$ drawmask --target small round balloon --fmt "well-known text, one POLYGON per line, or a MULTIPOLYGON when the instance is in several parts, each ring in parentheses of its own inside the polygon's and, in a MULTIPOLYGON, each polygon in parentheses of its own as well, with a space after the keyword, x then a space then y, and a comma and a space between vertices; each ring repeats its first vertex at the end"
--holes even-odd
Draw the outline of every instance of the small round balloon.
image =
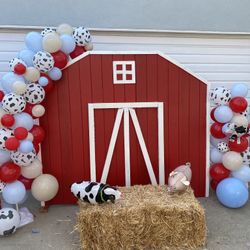
POLYGON ((17 127, 14 131, 14 136, 19 140, 23 140, 28 136, 28 132, 26 128, 22 127, 17 127))
POLYGON ((53 69, 48 72, 49 77, 53 80, 56 81, 60 80, 62 76, 62 72, 59 68, 55 67, 53 69))
POLYGON ((242 156, 238 153, 233 151, 228 151, 230 152, 225 153, 222 158, 222 162, 224 166, 224 167, 231 171, 233 171, 238 170, 243 162, 243 160, 242 156))
POLYGON ((248 88, 247 85, 240 83, 239 84, 235 84, 232 88, 231 90, 231 94, 232 98, 235 97, 246 97, 248 92, 248 88))
POLYGON ((219 163, 212 165, 210 168, 210 174, 211 178, 219 182, 220 181, 228 177, 229 177, 230 173, 231 172, 222 165, 224 164, 219 163))
POLYGON ((25 79, 29 82, 37 82, 39 80, 40 76, 40 72, 37 68, 33 67, 28 67, 26 70, 26 71, 24 75, 25 79))
POLYGON ((227 106, 223 105, 218 107, 217 107, 214 112, 214 116, 216 121, 220 123, 225 123, 229 122, 232 118, 233 117, 233 113, 231 109, 227 106))
POLYGON ((249 194, 248 190, 245 184, 241 180, 234 178, 226 178, 219 183, 216 189, 216 192, 218 200, 225 206, 231 208, 239 208, 245 205, 248 200, 249 194))
POLYGON ((247 100, 243 97, 235 97, 231 99, 229 103, 230 108, 236 113, 244 112, 246 109, 248 105, 247 100))
POLYGON ((45 109, 43 105, 37 104, 39 105, 35 105, 32 109, 32 115, 37 118, 42 117, 45 113, 45 109))
POLYGON ((226 136, 222 131, 223 124, 215 122, 214 122, 210 128, 210 131, 213 137, 221 139, 226 137, 226 136))
POLYGON ((250 182, 250 169, 248 165, 241 165, 241 166, 238 170, 234 171, 232 171, 232 176, 236 178, 241 180, 246 183, 249 182, 250 182))
POLYGON ((43 49, 48 52, 51 53, 53 53, 59 51, 61 47, 62 43, 60 39, 60 36, 55 32, 51 32, 53 33, 49 33, 44 36, 42 41, 43 49))
POLYGON ((20 176, 21 172, 21 168, 17 165, 11 162, 8 162, 4 164, 0 167, 0 180, 1 180, 6 183, 10 183, 16 181, 20 176))
POLYGON ((3 208, 1 209, 0 210, 0 235, 3 236, 7 236, 15 233, 17 228, 18 228, 21 220, 20 217, 19 213, 14 209, 12 208, 3 208))
POLYGON ((229 143, 225 142, 222 141, 217 144, 217 149, 222 153, 228 152, 229 150, 228 144, 229 143))
POLYGON ((1 124, 6 127, 8 128, 12 126, 13 126, 13 125, 15 121, 14 117, 12 117, 14 116, 10 114, 6 114, 2 116, 1 119, 1 124))
POLYGON ((43 142, 43 141, 45 137, 45 131, 42 127, 38 125, 34 125, 30 132, 32 133, 33 137, 33 142, 38 144, 43 142))
POLYGON ((30 103, 33 104, 38 104, 44 100, 45 96, 45 92, 44 89, 38 84, 32 83, 27 85, 27 89, 23 96, 24 96, 25 100, 30 103))
POLYGON ((10 151, 14 151, 18 149, 19 145, 19 142, 15 137, 11 137, 9 138, 5 141, 5 145, 6 149, 10 151))

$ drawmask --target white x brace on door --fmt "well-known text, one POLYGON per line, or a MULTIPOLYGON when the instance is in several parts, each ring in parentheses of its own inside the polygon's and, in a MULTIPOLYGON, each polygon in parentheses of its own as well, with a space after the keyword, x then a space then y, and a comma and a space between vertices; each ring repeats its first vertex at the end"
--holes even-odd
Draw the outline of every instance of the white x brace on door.
POLYGON ((116 116, 108 150, 105 161, 101 178, 101 183, 106 183, 107 178, 115 146, 117 139, 118 133, 122 118, 124 115, 124 139, 125 173, 125 182, 126 186, 131 186, 130 165, 130 139, 129 116, 131 117, 143 156, 150 179, 150 180, 153 185, 157 185, 157 181, 154 173, 152 165, 138 120, 135 109, 140 108, 157 108, 158 114, 158 157, 159 179, 159 184, 161 185, 165 184, 164 157, 164 133, 163 102, 137 102, 135 103, 92 103, 88 104, 89 132, 90 163, 90 173, 91 181, 96 181, 96 167, 95 144, 95 132, 94 109, 118 109, 116 116))

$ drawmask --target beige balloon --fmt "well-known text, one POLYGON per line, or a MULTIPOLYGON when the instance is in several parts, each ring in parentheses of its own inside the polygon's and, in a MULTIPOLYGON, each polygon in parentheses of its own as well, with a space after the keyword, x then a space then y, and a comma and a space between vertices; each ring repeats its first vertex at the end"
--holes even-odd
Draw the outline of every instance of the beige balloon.
POLYGON ((222 158, 222 162, 225 168, 226 168, 231 171, 233 171, 238 170, 243 162, 243 160, 242 156, 238 153, 234 151, 230 151, 226 153, 225 153, 222 158))
POLYGON ((58 52, 56 51, 60 50, 61 46, 62 45, 61 40, 59 36, 56 32, 51 32, 49 33, 43 37, 42 43, 43 45, 43 49, 48 52, 51 53, 58 52))
POLYGON ((27 88, 27 86, 25 82, 19 81, 17 81, 13 83, 12 87, 12 91, 16 94, 20 95, 24 94, 27 88))
POLYGON ((26 70, 25 74, 24 75, 25 78, 30 82, 37 82, 40 77, 40 73, 39 70, 33 67, 28 67, 26 70))
POLYGON ((34 139, 34 137, 32 133, 28 132, 28 134, 26 138, 28 140, 33 141, 34 139))
POLYGON ((32 115, 36 117, 42 117, 45 113, 45 109, 43 105, 39 104, 37 105, 35 105, 32 109, 32 115))
POLYGON ((64 34, 72 35, 73 31, 72 25, 71 27, 69 24, 64 24, 66 23, 62 24, 58 26, 56 31, 61 35, 64 34))
POLYGON ((230 122, 230 123, 234 123, 235 125, 240 126, 248 127, 248 120, 244 115, 238 114, 234 114, 234 115, 231 121, 230 122))
POLYGON ((23 167, 21 167, 21 173, 23 177, 24 175, 24 177, 29 179, 33 179, 37 177, 42 174, 42 164, 40 160, 39 159, 35 159, 30 165, 23 167))
POLYGON ((43 174, 39 176, 33 181, 31 189, 32 194, 36 200, 45 202, 50 200, 54 198, 56 195, 59 189, 59 184, 57 180, 54 176, 47 174, 43 174))
POLYGON ((90 51, 93 50, 93 44, 92 43, 88 43, 88 44, 84 46, 84 47, 86 51, 90 51))

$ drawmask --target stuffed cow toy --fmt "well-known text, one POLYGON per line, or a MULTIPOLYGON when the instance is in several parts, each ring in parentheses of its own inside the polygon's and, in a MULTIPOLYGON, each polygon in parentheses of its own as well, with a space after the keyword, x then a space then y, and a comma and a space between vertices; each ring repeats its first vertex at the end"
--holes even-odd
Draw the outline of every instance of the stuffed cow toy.
POLYGON ((83 201, 88 202, 92 204, 104 203, 109 201, 113 203, 121 197, 121 192, 119 191, 114 187, 101 183, 84 181, 83 182, 77 183, 73 183, 71 186, 71 191, 74 195, 74 196, 83 201))

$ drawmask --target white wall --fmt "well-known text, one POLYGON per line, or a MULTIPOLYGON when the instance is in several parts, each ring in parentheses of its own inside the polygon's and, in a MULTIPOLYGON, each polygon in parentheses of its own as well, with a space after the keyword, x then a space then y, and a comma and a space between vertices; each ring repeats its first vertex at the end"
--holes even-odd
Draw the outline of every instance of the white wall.
MULTIPOLYGON (((154 51, 158 50, 172 57, 203 78, 212 83, 212 87, 216 85, 225 85, 229 87, 232 83, 241 82, 248 84, 250 90, 250 35, 232 35, 200 34, 174 33, 158 33, 114 32, 92 31, 94 46, 94 50, 137 50, 154 51)), ((25 47, 24 42, 24 37, 28 30, 0 30, 0 76, 9 70, 8 65, 8 61, 17 55, 18 51, 25 47)))

